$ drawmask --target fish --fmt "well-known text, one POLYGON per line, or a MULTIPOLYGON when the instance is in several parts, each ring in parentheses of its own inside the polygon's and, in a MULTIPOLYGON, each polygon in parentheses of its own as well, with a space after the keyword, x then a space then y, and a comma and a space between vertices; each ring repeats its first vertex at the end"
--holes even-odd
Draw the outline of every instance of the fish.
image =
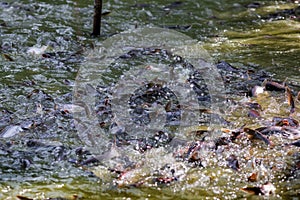
POLYGON ((10 56, 7 54, 3 54, 4 58, 9 61, 14 61, 14 59, 10 56))
POLYGON ((255 129, 257 131, 264 135, 268 135, 269 137, 269 135, 278 134, 284 136, 289 136, 290 134, 285 128, 278 126, 271 126, 267 127, 262 127, 255 129))
POLYGON ((225 160, 228 162, 227 165, 229 167, 236 171, 239 171, 240 169, 238 160, 236 156, 235 155, 231 155, 225 160))
POLYGON ((74 102, 74 104, 60 104, 62 105, 56 104, 56 105, 55 109, 57 110, 64 111, 70 113, 81 113, 85 111, 86 111, 85 105, 83 104, 77 103, 79 102, 74 102))
POLYGON ((255 195, 263 195, 263 194, 260 187, 248 187, 244 188, 241 188, 241 190, 247 193, 255 195))
POLYGON ((215 141, 215 149, 217 150, 219 146, 227 145, 231 142, 230 138, 224 137, 220 137, 219 139, 218 137, 215 141))
POLYGON ((35 126, 40 124, 38 123, 36 123, 35 120, 30 120, 32 121, 26 121, 22 123, 21 122, 21 127, 23 130, 27 130, 37 127, 35 126))
POLYGON ((252 3, 251 3, 246 6, 247 8, 251 8, 255 9, 261 7, 262 4, 258 2, 254 2, 252 3))
POLYGON ((296 128, 290 127, 285 127, 281 128, 287 133, 286 135, 288 139, 290 139, 295 140, 300 139, 300 130, 296 128))
POLYGON ((250 111, 249 109, 248 116, 249 117, 256 118, 260 118, 261 117, 259 112, 255 110, 251 109, 250 111))
POLYGON ((221 70, 231 72, 238 72, 239 70, 239 69, 235 67, 224 61, 219 62, 216 66, 219 70, 221 70))
POLYGON ((163 28, 174 29, 183 30, 187 30, 191 28, 193 26, 191 25, 174 25, 172 26, 163 26, 163 28))
POLYGON ((268 182, 263 185, 259 187, 251 187, 241 188, 241 190, 247 193, 255 195, 263 195, 267 196, 271 195, 276 193, 275 192, 276 188, 275 187, 272 183, 268 182))
POLYGON ((173 2, 163 8, 165 11, 170 11, 168 10, 173 9, 183 5, 183 2, 181 1, 177 1, 173 2))
POLYGON ((242 130, 250 136, 250 139, 259 139, 263 141, 268 145, 273 146, 274 144, 265 136, 260 132, 259 131, 248 128, 245 128, 242 130))
POLYGON ((33 198, 25 197, 26 196, 17 195, 16 197, 21 200, 33 200, 33 198))
POLYGON ((295 112, 295 104, 294 100, 293 95, 290 88, 288 86, 286 87, 286 91, 287 101, 288 103, 291 108, 290 107, 290 112, 291 114, 295 112))
POLYGON ((29 47, 27 51, 28 54, 37 55, 42 55, 48 48, 48 46, 44 46, 46 45, 39 47, 32 46, 34 47, 29 47))
POLYGON ((280 117, 273 117, 273 121, 272 119, 274 125, 276 126, 285 127, 293 127, 295 128, 299 126, 299 122, 291 117, 282 118, 280 117))
POLYGON ((142 8, 146 8, 151 6, 151 4, 145 3, 137 3, 132 6, 133 7, 142 8))
POLYGON ((254 97, 256 97, 260 94, 264 93, 264 87, 260 86, 254 86, 251 91, 251 95, 254 97))
MULTIPOLYGON (((227 130, 225 131, 231 133, 230 140, 233 142, 237 139, 241 137, 241 133, 244 132, 243 130, 246 125, 245 123, 244 125, 243 125, 239 128, 235 130, 227 130)), ((224 130, 223 131, 224 133, 224 130)))
POLYGON ((267 196, 272 194, 276 194, 275 193, 276 188, 275 187, 272 183, 268 182, 266 183, 260 187, 263 194, 263 195, 267 195, 267 196))
POLYGON ((258 174, 254 172, 255 173, 253 173, 248 177, 248 181, 251 182, 256 182, 258 178, 258 174))
POLYGON ((269 91, 285 91, 286 89, 286 88, 285 84, 277 83, 279 82, 270 81, 266 81, 265 84, 265 89, 269 91))
POLYGON ((1 131, 0 137, 5 138, 9 138, 14 136, 23 131, 24 130, 20 127, 22 126, 16 125, 11 125, 13 126, 8 126, 1 131))
POLYGON ((297 141, 292 143, 290 143, 290 145, 294 145, 295 146, 300 147, 300 140, 297 141))
POLYGON ((110 14, 112 12, 110 11, 104 11, 100 14, 103 16, 106 16, 110 14))
POLYGON ((177 180, 177 178, 175 177, 158 177, 154 179, 154 182, 160 185, 163 184, 168 184, 172 183, 172 182, 177 180))
POLYGON ((170 101, 169 100, 165 107, 165 111, 167 112, 171 112, 172 102, 170 101))
POLYGON ((244 104, 246 105, 244 106, 246 106, 251 109, 263 110, 260 104, 259 104, 255 102, 251 103, 253 102, 248 102, 244 104))

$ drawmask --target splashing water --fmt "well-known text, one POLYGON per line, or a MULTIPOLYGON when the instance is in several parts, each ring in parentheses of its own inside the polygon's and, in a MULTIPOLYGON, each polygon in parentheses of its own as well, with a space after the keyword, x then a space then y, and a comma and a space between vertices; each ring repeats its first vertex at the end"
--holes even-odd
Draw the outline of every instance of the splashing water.
MULTIPOLYGON (((87 109, 75 115, 80 136, 92 153, 102 159, 102 164, 107 165, 109 160, 114 157, 132 160, 128 156, 137 154, 136 150, 144 151, 153 147, 165 146, 165 153, 168 153, 167 147, 169 142, 175 138, 182 141, 193 140, 187 133, 187 129, 201 125, 209 127, 212 123, 211 115, 205 110, 213 110, 218 113, 218 107, 222 101, 221 94, 223 86, 221 77, 211 63, 211 58, 197 42, 178 32, 157 28, 151 28, 148 27, 122 33, 106 40, 99 48, 88 54, 87 62, 83 64, 77 77, 74 98, 76 103, 84 104, 87 109), (117 144, 117 151, 122 153, 111 153, 117 144)), ((213 133, 209 136, 213 138, 213 133)))

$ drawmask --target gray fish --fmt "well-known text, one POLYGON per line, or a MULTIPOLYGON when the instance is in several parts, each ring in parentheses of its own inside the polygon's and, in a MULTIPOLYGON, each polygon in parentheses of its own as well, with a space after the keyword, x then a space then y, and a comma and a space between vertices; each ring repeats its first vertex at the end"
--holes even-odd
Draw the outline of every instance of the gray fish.
POLYGON ((290 139, 295 140, 300 139, 300 130, 298 128, 288 127, 283 127, 284 128, 282 129, 288 133, 287 135, 288 139, 290 139))
POLYGON ((295 146, 300 147, 300 140, 297 141, 292 143, 290 143, 290 145, 294 145, 295 146))
POLYGON ((9 126, 3 129, 1 133, 0 132, 0 137, 5 138, 13 137, 14 136, 23 131, 23 129, 18 125, 12 125, 14 126, 9 126))

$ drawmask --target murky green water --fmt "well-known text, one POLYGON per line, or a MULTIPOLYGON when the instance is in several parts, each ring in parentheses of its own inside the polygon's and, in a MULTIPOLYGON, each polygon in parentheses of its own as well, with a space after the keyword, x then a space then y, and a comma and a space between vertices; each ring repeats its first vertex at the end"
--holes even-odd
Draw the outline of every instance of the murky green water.
MULTIPOLYGON (((99 45, 101 41, 126 30, 149 25, 167 28, 173 28, 200 42, 216 61, 224 60, 236 67, 244 69, 250 66, 256 71, 263 69, 270 73, 277 80, 286 81, 297 91, 299 84, 300 36, 299 9, 292 12, 298 5, 289 1, 257 1, 258 5, 249 0, 182 1, 183 3, 171 1, 104 1, 104 11, 111 11, 108 15, 103 16, 102 31, 102 38, 90 38, 93 10, 92 1, 11 1, 0 1, 0 81, 1 135, 8 129, 23 127, 21 131, 10 132, 14 136, 8 137, 0 136, 0 199, 16 199, 17 195, 40 199, 60 197, 73 199, 77 196, 86 199, 156 199, 160 198, 165 199, 226 198, 245 198, 250 196, 239 189, 248 186, 256 186, 270 180, 276 186, 276 194, 272 198, 290 198, 299 196, 299 155, 299 147, 286 148, 283 144, 291 141, 285 138, 272 136, 271 140, 277 144, 273 149, 259 142, 256 147, 246 139, 231 144, 218 151, 199 152, 206 155, 203 161, 204 168, 193 168, 183 162, 177 162, 170 152, 164 152, 162 148, 155 148, 143 155, 135 155, 137 160, 148 158, 126 181, 118 179, 114 173, 102 168, 93 170, 100 178, 93 175, 91 167, 81 166, 82 161, 91 158, 90 154, 80 151, 84 144, 79 137, 70 112, 74 82, 78 71, 85 59, 85 52, 99 45), (169 185, 156 185, 144 177, 155 177, 156 173, 151 168, 161 168, 157 160, 163 160, 171 164, 180 180, 169 185), (225 157, 237 152, 241 170, 237 172, 227 167, 225 157), (247 177, 253 172, 253 168, 261 173, 261 177, 257 183, 247 183, 247 177), (127 186, 138 183, 135 178, 144 180, 145 184, 140 187, 127 186), (253 158, 263 160, 264 164, 253 167, 253 158), (282 12, 285 8, 291 11, 282 12), (44 51, 36 52, 45 47, 44 51)), ((224 118, 233 122, 228 128, 236 129, 246 123, 254 129, 263 125, 274 116, 289 116, 289 110, 283 93, 272 92, 265 96, 252 99, 262 105, 264 109, 262 114, 263 120, 249 119, 243 106, 233 104, 224 118)), ((236 101, 243 102, 243 95, 231 97, 236 101)), ((299 120, 299 114, 294 114, 294 118, 299 120)))

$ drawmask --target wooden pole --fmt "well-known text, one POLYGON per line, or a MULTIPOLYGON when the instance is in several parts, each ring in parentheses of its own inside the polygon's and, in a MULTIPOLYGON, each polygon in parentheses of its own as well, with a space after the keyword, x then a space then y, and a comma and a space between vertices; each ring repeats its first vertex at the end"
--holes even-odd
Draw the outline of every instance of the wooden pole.
POLYGON ((102 0, 94 0, 94 9, 93 26, 93 30, 92 35, 95 36, 99 36, 100 34, 101 26, 101 22, 102 6, 102 0))

